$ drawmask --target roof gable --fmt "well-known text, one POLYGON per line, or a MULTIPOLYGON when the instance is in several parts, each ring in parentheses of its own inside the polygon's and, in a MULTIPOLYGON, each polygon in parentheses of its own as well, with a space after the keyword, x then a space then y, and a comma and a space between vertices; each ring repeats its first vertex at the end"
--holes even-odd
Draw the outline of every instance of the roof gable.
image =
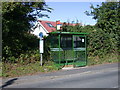
MULTIPOLYGON (((56 31, 56 22, 52 21, 50 21, 38 20, 49 33, 55 31, 56 31)), ((64 23, 60 22, 62 25, 67 24, 65 25, 75 26, 77 24, 71 23, 64 23)), ((80 24, 79 22, 78 24, 80 24)))
POLYGON ((56 25, 56 22, 50 21, 38 20, 44 27, 48 32, 51 32, 56 31, 56 27, 55 29, 56 25))

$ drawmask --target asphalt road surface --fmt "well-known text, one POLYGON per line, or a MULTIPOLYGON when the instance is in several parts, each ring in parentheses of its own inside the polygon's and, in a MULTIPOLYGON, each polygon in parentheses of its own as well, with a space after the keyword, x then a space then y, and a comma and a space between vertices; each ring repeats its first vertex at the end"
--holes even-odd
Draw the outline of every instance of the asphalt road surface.
POLYGON ((5 88, 117 88, 119 87, 118 82, 118 75, 119 71, 118 68, 118 64, 116 63, 112 64, 109 64, 99 65, 87 67, 81 67, 68 70, 62 70, 55 72, 51 73, 41 74, 31 76, 27 76, 12 78, 2 80, 4 81, 2 87, 5 88))

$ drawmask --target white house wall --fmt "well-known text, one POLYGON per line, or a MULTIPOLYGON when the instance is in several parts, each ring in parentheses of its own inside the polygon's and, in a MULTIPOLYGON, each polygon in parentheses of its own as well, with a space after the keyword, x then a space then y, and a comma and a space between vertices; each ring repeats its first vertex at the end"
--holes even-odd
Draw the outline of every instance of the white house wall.
POLYGON ((48 36, 47 32, 48 34, 48 32, 39 22, 37 26, 33 31, 34 32, 30 32, 33 34, 37 36, 38 37, 39 37, 39 33, 42 32, 43 34, 43 36, 48 36))

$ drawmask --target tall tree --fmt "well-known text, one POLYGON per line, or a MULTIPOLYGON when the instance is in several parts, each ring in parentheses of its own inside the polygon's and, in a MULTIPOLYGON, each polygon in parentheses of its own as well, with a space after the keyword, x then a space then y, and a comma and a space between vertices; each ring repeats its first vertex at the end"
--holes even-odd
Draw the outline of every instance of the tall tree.
POLYGON ((3 41, 2 39, 3 51, 3 57, 19 56, 21 52, 22 53, 23 53, 28 50, 33 49, 36 47, 37 47, 36 37, 31 36, 33 35, 28 34, 28 30, 30 30, 30 22, 31 22, 35 21, 37 17, 39 17, 48 16, 44 14, 41 14, 41 11, 44 11, 51 12, 51 8, 48 7, 44 1, 42 2, 3 2, 2 5, 2 34, 3 38, 2 36, 3 41))
MULTIPOLYGON (((87 10, 86 14, 88 15, 92 15, 94 20, 95 18, 97 21, 96 25, 97 27, 103 29, 101 30, 105 32, 102 32, 106 34, 103 34, 108 36, 110 37, 106 40, 107 43, 107 40, 111 42, 109 42, 110 47, 109 49, 113 50, 117 49, 117 46, 119 46, 119 42, 120 30, 120 24, 119 26, 120 18, 120 13, 119 15, 120 9, 120 2, 102 2, 102 3, 101 5, 97 5, 97 7, 94 7, 92 4, 90 8, 92 9, 91 12, 88 12, 87 10)), ((105 39, 107 38, 102 37, 105 39)), ((105 44, 104 42, 106 41, 103 42, 105 44)))

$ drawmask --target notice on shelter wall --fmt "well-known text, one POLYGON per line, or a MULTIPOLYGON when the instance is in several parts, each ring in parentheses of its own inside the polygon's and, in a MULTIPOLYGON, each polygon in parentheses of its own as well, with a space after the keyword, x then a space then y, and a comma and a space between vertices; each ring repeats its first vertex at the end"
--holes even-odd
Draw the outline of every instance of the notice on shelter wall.
POLYGON ((84 42, 84 39, 82 39, 82 42, 84 42))

